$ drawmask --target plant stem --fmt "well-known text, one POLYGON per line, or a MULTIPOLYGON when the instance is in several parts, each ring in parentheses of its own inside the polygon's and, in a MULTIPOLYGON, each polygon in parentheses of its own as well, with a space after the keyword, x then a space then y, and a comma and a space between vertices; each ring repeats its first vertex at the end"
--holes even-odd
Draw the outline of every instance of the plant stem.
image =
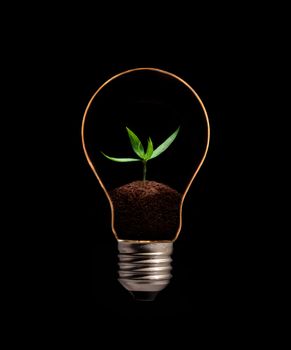
POLYGON ((147 171, 146 167, 146 163, 148 162, 144 161, 143 162, 143 180, 145 183, 146 177, 146 169, 147 171))

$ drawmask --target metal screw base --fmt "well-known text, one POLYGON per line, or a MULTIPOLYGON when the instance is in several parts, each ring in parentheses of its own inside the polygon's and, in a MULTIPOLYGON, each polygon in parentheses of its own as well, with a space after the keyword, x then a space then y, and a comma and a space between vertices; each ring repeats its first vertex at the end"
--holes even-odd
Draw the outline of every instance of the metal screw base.
POLYGON ((149 301, 154 300, 157 294, 168 285, 172 276, 171 273, 171 255, 173 251, 173 242, 168 242, 164 243, 156 242, 143 243, 128 241, 124 241, 118 240, 119 260, 119 282, 133 295, 136 300, 149 301))

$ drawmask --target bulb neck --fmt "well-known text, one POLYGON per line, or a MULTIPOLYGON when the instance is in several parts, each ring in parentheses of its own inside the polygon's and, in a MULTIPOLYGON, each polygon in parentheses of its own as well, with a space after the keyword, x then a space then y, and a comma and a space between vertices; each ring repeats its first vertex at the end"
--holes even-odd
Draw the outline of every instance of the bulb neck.
POLYGON ((119 260, 119 264, 118 279, 122 286, 132 294, 136 300, 145 301, 151 301, 155 299, 156 295, 168 285, 172 276, 171 273, 172 268, 171 263, 172 260, 171 255, 173 251, 173 242, 146 242, 126 241, 118 240, 119 260))

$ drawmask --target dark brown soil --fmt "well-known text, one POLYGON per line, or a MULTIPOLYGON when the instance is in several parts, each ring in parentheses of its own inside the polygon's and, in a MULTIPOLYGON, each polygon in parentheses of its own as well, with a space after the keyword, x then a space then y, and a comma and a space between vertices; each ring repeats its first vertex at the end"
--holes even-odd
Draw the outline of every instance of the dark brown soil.
POLYGON ((164 184, 152 181, 136 181, 122 186, 113 190, 110 194, 114 206, 115 216, 115 228, 119 239, 148 240, 165 240, 174 238, 179 225, 179 210, 181 199, 181 195, 175 190, 164 184))

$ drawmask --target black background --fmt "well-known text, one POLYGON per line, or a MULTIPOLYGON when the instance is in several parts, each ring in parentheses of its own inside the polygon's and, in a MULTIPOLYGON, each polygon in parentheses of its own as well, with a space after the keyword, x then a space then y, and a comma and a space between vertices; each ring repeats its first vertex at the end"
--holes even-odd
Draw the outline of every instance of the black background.
MULTIPOLYGON (((237 341, 244 340, 246 335, 258 335, 258 341, 269 338, 266 333, 279 318, 271 315, 272 309, 284 310, 272 293, 280 288, 271 279, 283 266, 275 267, 276 254, 282 249, 273 245, 278 235, 286 232, 280 227, 282 215, 279 200, 274 200, 273 193, 285 194, 285 188, 277 190, 283 177, 276 167, 281 164, 276 146, 283 150, 281 134, 286 113, 278 111, 285 96, 286 70, 283 64, 286 58, 287 11, 279 6, 225 8, 219 3, 219 11, 210 7, 203 11, 188 11, 183 6, 180 17, 177 13, 160 15, 151 8, 136 12, 128 21, 119 14, 120 23, 115 22, 111 12, 96 11, 86 6, 83 17, 78 4, 74 15, 73 6, 64 8, 34 8, 25 4, 25 8, 15 7, 7 14, 8 23, 3 30, 3 62, 1 68, 4 90, 3 101, 7 108, 2 119, 2 137, 9 136, 3 151, 9 150, 8 181, 2 183, 3 191, 10 193, 4 207, 11 213, 2 237, 12 240, 1 249, 9 255, 3 266, 9 276, 7 286, 10 299, 3 299, 8 308, 15 340, 15 324, 31 341, 37 334, 46 342, 61 334, 65 342, 73 340, 82 326, 100 336, 100 324, 104 323, 112 339, 121 325, 131 333, 134 326, 144 335, 143 319, 148 321, 146 331, 153 335, 161 332, 161 325, 169 323, 162 339, 171 339, 178 325, 189 325, 194 336, 201 331, 208 340, 221 330, 223 341, 230 341, 230 335, 239 333, 237 341), (185 201, 183 229, 174 247, 173 278, 170 284, 153 303, 136 303, 117 281, 117 247, 109 225, 110 217, 109 205, 86 162, 81 147, 80 131, 82 115, 92 93, 111 76, 126 69, 140 66, 150 66, 168 70, 184 78, 200 95, 208 111, 212 130, 210 149, 205 163, 185 201), (277 209, 280 218, 274 217, 277 209)), ((129 341, 124 332, 118 343, 128 345, 129 341)))

